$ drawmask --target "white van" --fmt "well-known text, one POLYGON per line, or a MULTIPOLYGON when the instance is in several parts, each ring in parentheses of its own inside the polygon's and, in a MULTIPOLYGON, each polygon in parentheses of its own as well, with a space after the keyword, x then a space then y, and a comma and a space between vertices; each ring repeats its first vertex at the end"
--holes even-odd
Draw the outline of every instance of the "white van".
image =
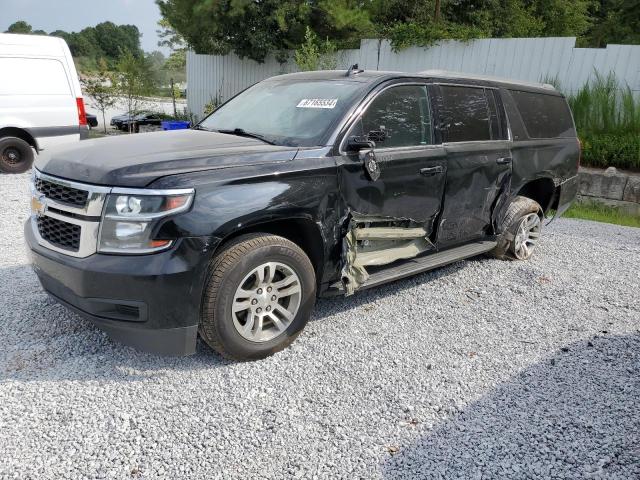
POLYGON ((84 104, 76 70, 67 44, 62 38, 34 35, 0 34, 0 171, 6 173, 20 173, 30 169, 35 153, 59 144, 78 141, 88 134, 84 104))

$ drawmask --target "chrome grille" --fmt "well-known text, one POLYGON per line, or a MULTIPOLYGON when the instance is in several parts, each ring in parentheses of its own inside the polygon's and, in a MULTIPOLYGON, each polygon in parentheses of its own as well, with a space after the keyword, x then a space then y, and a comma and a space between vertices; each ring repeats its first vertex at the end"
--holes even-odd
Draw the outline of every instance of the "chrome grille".
POLYGON ((32 191, 32 212, 31 219, 32 229, 37 238, 39 244, 51 250, 67 255, 82 258, 89 256, 97 252, 97 243, 101 214, 107 195, 112 188, 61 179, 43 173, 34 168, 31 187, 32 191))
POLYGON ((39 234, 43 239, 60 248, 74 252, 78 251, 80 246, 81 230, 80 226, 47 216, 41 216, 36 218, 37 225, 39 234))
POLYGON ((78 189, 48 181, 41 178, 35 178, 35 189, 45 195, 45 197, 55 200, 62 203, 72 205, 78 207, 83 207, 86 205, 89 191, 78 189))

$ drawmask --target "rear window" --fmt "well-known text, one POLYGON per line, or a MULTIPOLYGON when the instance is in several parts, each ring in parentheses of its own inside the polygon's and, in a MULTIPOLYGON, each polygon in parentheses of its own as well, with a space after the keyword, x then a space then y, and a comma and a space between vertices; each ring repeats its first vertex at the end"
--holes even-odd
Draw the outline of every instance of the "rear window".
POLYGON ((550 95, 513 90, 511 90, 511 94, 516 104, 525 127, 530 138, 549 138, 572 137, 576 136, 569 108, 566 101, 563 97, 550 95))
POLYGON ((63 66, 60 61, 52 59, 17 58, 11 57, 0 58, 0 70, 2 77, 0 84, 0 95, 71 95, 71 89, 63 66))
POLYGON ((440 86, 442 98, 442 105, 438 105, 444 142, 482 141, 491 139, 491 117, 487 97, 483 88, 448 86, 440 86))

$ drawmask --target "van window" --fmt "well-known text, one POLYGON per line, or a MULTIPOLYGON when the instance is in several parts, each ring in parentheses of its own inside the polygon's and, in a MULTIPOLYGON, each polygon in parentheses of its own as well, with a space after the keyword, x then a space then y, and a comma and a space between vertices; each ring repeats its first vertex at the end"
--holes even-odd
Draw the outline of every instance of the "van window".
POLYGON ((511 90, 511 94, 516 104, 528 134, 529 138, 544 138, 575 137, 575 132, 569 108, 566 101, 563 97, 559 96, 513 90, 511 90))
POLYGON ((0 82, 0 95, 70 95, 71 91, 65 70, 61 62, 54 59, 21 58, 11 57, 0 57, 0 71, 3 78, 0 82))
POLYGON ((440 89, 443 104, 439 106, 439 112, 443 137, 444 142, 479 141, 491 139, 491 127, 489 107, 484 88, 440 85, 440 89))
POLYGON ((426 87, 417 85, 402 86, 392 87, 384 91, 373 100, 362 117, 361 123, 363 136, 373 132, 386 132, 386 138, 378 144, 380 148, 415 146, 432 144, 432 135, 431 118, 426 87))

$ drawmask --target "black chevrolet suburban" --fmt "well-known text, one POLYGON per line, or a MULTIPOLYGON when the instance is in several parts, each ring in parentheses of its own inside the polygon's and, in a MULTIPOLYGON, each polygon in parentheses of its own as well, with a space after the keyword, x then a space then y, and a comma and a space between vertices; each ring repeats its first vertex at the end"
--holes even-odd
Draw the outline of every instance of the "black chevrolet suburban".
POLYGON ((33 171, 31 215, 24 228, 35 271, 45 291, 58 301, 91 320, 113 338, 141 349, 162 354, 190 354, 195 351, 197 335, 219 353, 234 359, 262 359, 290 344, 307 323, 317 296, 346 295, 476 255, 487 254, 506 259, 525 260, 531 256, 540 236, 546 213, 563 214, 576 194, 580 146, 566 99, 551 86, 436 71, 413 74, 362 71, 355 66, 346 71, 328 71, 282 75, 258 83, 234 97, 191 129, 91 140, 40 156, 33 171))

